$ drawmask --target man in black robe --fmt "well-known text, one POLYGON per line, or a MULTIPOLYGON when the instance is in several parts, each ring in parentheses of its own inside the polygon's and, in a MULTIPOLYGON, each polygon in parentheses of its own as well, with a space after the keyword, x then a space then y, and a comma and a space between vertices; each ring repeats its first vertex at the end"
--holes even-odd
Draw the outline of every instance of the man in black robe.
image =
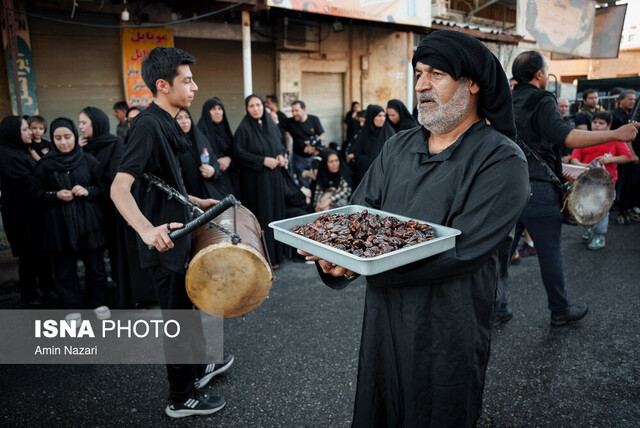
MULTIPOLYGON (((367 286, 353 426, 360 427, 397 426, 414 427, 475 426, 481 411, 484 380, 489 356, 492 316, 497 309, 502 285, 506 280, 509 250, 513 237, 513 227, 530 194, 525 156, 513 141, 515 130, 508 81, 497 59, 477 40, 458 32, 441 30, 425 37, 413 56, 421 127, 396 134, 388 140, 352 198, 351 202, 458 229, 462 231, 454 248, 442 254, 367 278, 367 286)), ((356 274, 320 259, 318 266, 324 281, 333 288, 343 288, 356 274)))
MULTIPOLYGON (((128 133, 126 148, 111 188, 111 197, 120 213, 139 235, 138 250, 141 266, 147 269, 153 279, 162 310, 184 309, 191 310, 193 306, 185 290, 185 267, 189 258, 190 238, 173 243, 169 236, 170 230, 182 227, 189 219, 187 208, 155 187, 147 191, 148 184, 143 177, 143 173, 150 173, 158 177, 204 210, 216 203, 213 199, 201 199, 187 194, 179 166, 178 154, 188 151, 191 144, 174 118, 182 107, 189 106, 198 88, 193 79, 189 65, 195 63, 195 58, 180 49, 159 47, 152 50, 143 63, 141 73, 146 85, 154 94, 154 102, 135 118, 128 133), (154 246, 157 251, 148 251, 147 245, 154 246)), ((169 403, 164 410, 167 415, 174 418, 196 415, 209 415, 225 406, 224 397, 211 397, 201 390, 213 376, 226 370, 233 363, 233 356, 229 356, 222 364, 167 364, 169 387, 169 403)), ((201 363, 206 357, 206 347, 199 311, 190 311, 193 315, 184 315, 180 314, 181 334, 174 340, 165 339, 165 353, 167 357, 181 355, 186 360, 201 363)))

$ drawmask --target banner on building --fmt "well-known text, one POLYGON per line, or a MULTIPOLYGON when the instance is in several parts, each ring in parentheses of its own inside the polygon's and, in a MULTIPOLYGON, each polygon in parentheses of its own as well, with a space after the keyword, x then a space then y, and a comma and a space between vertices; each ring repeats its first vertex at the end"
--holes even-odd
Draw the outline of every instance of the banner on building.
MULTIPOLYGON (((36 85, 28 27, 27 16, 23 13, 15 12, 15 21, 17 40, 17 62, 18 86, 20 89, 21 102, 23 115, 33 115, 38 113, 38 105, 36 93, 36 85)), ((9 42, 7 32, 6 23, 3 18, 2 23, 2 32, 4 51, 11 97, 12 109, 14 115, 18 114, 17 102, 14 81, 13 69, 9 51, 9 42)))
POLYGON ((344 17, 364 20, 385 22, 426 27, 430 26, 431 3, 423 0, 267 0, 267 5, 305 12, 344 17))
POLYGON ((123 28, 122 33, 123 71, 126 103, 130 106, 146 106, 150 104, 153 98, 152 94, 143 81, 141 74, 141 69, 142 63, 150 51, 156 47, 162 46, 167 47, 173 47, 174 43, 172 30, 168 28, 123 28))
POLYGON ((527 39, 536 41, 539 49, 552 52, 588 58, 591 54, 592 41, 593 37, 596 5, 595 0, 567 0, 563 1, 551 0, 518 0, 518 33, 523 35, 527 39))

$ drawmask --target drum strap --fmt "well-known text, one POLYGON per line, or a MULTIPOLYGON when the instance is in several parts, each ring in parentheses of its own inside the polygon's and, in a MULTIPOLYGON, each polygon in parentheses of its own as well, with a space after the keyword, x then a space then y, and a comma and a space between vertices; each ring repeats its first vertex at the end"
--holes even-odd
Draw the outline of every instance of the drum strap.
POLYGON ((567 192, 571 187, 571 183, 567 182, 563 183, 552 169, 540 156, 533 148, 518 136, 516 136, 516 142, 526 154, 536 159, 547 173, 555 186, 559 190, 562 200, 562 206, 561 210, 565 210, 564 209, 567 203, 567 192))
POLYGON ((523 150, 526 154, 536 159, 545 170, 551 179, 553 183, 563 195, 570 187, 570 183, 563 183, 552 169, 540 156, 536 151, 523 140, 518 136, 516 136, 516 142, 523 150))

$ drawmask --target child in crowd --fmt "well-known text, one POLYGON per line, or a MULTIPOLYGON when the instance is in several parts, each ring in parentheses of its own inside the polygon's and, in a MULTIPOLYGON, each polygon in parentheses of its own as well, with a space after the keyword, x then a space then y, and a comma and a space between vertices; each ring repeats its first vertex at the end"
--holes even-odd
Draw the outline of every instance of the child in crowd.
MULTIPOLYGON (((613 179, 614 185, 618 178, 617 169, 617 164, 627 163, 631 161, 631 153, 627 143, 616 141, 609 142, 590 147, 574 149, 572 153, 570 162, 575 165, 586 166, 593 166, 593 163, 598 163, 603 167, 612 175, 613 179)), ((609 214, 607 213, 605 217, 593 227, 585 227, 583 234, 583 240, 588 241, 587 248, 591 250, 599 250, 605 247, 605 237, 608 227, 609 214)), ((594 115, 591 125, 592 131, 605 131, 610 130, 612 119, 611 113, 597 111, 594 115)))
POLYGON ((43 138, 44 135, 47 131, 47 122, 44 117, 37 115, 33 115, 28 118, 27 121, 29 128, 32 132, 32 142, 29 146, 31 156, 37 161, 39 161, 41 157, 47 154, 52 148, 51 142, 43 138))

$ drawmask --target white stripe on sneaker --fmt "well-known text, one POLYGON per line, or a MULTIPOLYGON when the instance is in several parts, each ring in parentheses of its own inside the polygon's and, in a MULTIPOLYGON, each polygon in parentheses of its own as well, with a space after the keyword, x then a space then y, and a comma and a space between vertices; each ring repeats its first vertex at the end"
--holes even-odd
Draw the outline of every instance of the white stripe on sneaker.
POLYGON ((185 400, 184 406, 187 407, 191 407, 192 402, 195 401, 194 399, 190 398, 186 401, 185 400))
POLYGON ((192 409, 196 407, 199 403, 199 400, 195 400, 193 404, 192 402, 192 406, 191 404, 190 406, 192 409))

